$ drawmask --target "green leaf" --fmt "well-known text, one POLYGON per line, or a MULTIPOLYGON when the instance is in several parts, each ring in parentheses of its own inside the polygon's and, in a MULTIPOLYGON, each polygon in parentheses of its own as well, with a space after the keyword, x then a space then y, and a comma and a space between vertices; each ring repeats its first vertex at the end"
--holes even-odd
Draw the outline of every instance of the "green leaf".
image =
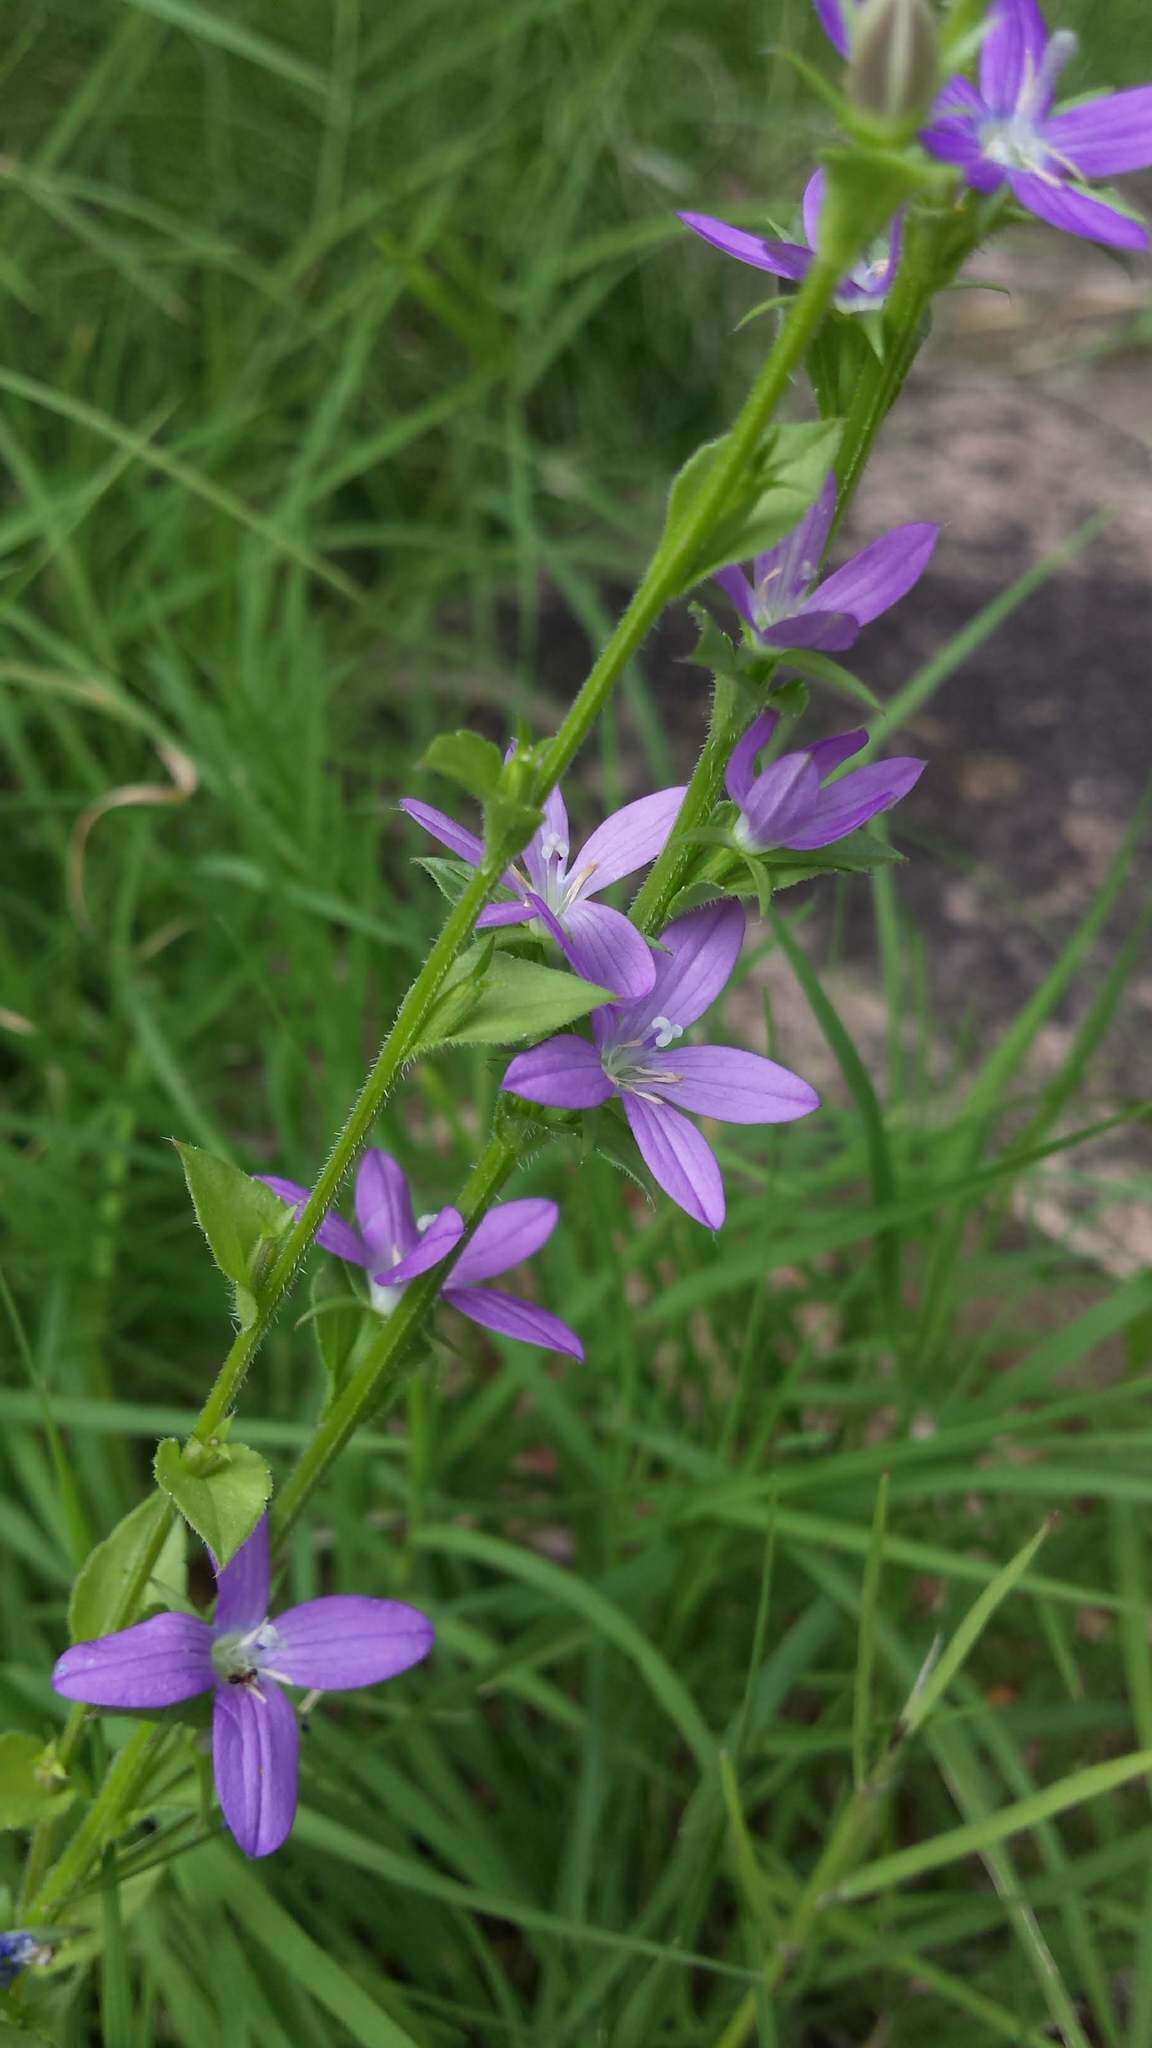
POLYGON ((258 1285, 275 1243, 293 1223, 293 1211, 269 1189, 241 1170, 198 1147, 175 1141, 196 1215, 219 1268, 234 1284, 234 1301, 242 1326, 247 1327, 256 1310, 251 1291, 258 1285))
POLYGON ((444 897, 453 904, 459 901, 472 877, 474 870, 464 862, 437 856, 415 857, 414 863, 428 873, 444 897))
MULTIPOLYGON (((843 665, 824 654, 811 649, 783 650, 779 658, 787 663, 789 668, 798 670, 813 681, 824 682, 841 695, 874 711, 881 708, 879 700, 867 685, 843 665)), ((773 702, 779 704, 779 696, 774 694, 773 702)))
MULTIPOLYGON (((782 426, 771 429, 739 488, 704 536, 682 588, 687 589, 723 567, 772 547, 797 525, 816 498, 835 459, 844 423, 839 419, 782 426)), ((698 449, 675 478, 669 497, 665 531, 667 540, 674 541, 679 531, 698 516, 699 507, 728 454, 728 437, 722 437, 698 449)))
POLYGON ((456 783, 482 802, 494 797, 500 789, 503 773, 503 757, 495 743, 470 730, 461 729, 449 734, 438 735, 426 749, 422 766, 456 783))
POLYGON ((864 829, 829 847, 795 855, 783 849, 764 854, 755 854, 742 849, 745 871, 727 874, 713 890, 741 897, 755 897, 763 903, 775 892, 827 874, 862 874, 903 862, 904 856, 889 844, 864 829))
POLYGON ((74 1788, 68 1784, 60 1765, 55 1762, 54 1745, 45 1745, 38 1736, 17 1732, 0 1733, 0 1830, 30 1828, 46 1818, 61 1813, 74 1799, 74 1788))
POLYGON ((612 992, 571 974, 544 967, 503 952, 496 952, 473 1006, 461 1023, 422 1042, 421 1051, 436 1046, 485 1045, 500 1046, 542 1038, 569 1025, 597 1007, 615 1000, 612 992))
POLYGON ((157 1449, 154 1466, 156 1481, 211 1550, 221 1568, 226 1565, 252 1532, 263 1513, 272 1491, 272 1477, 266 1462, 258 1453, 243 1444, 213 1445, 218 1461, 211 1469, 196 1471, 190 1468, 177 1438, 163 1439, 157 1449))
MULTIPOLYGON (((167 1512, 167 1504, 161 1494, 153 1493, 119 1522, 108 1537, 94 1548, 76 1579, 69 1608, 69 1625, 72 1642, 88 1641, 122 1627, 123 1597, 136 1579, 156 1531, 167 1512)), ((173 1523, 147 1587, 143 1608, 176 1605, 186 1597, 185 1529, 182 1521, 173 1523)))

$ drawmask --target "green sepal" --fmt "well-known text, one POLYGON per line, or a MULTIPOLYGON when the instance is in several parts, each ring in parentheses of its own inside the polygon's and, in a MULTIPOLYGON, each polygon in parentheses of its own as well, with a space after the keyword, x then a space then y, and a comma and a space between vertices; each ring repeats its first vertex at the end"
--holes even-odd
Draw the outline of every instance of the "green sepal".
POLYGON ((326 1263, 317 1269, 312 1281, 310 1319, 327 1387, 327 1406, 340 1396, 353 1372, 365 1333, 372 1333, 378 1324, 365 1301, 350 1291, 346 1277, 333 1265, 326 1263))
MULTIPOLYGON (((853 703, 875 712, 882 709, 880 701, 866 684, 843 665, 822 652, 800 648, 793 650, 785 650, 781 657, 791 669, 800 670, 809 680, 824 683, 853 703)), ((778 706, 781 700, 779 693, 773 693, 775 702, 778 706)))
POLYGON ((71 1803, 76 1793, 56 1758, 54 1742, 47 1745, 36 1735, 13 1731, 0 1733, 0 1831, 31 1828, 43 1820, 61 1814, 71 1803))
MULTIPOLYGON (((69 1605, 69 1628, 72 1642, 90 1641, 124 1626, 124 1596, 136 1581, 157 1530, 169 1510, 163 1495, 153 1493, 131 1510, 91 1552, 75 1581, 69 1605)), ((186 1534, 183 1521, 175 1520, 168 1531, 160 1555, 148 1579, 142 1602, 132 1619, 138 1620, 155 1607, 179 1607, 187 1599, 186 1534)))
POLYGON ((191 1469, 179 1440, 170 1437, 159 1444, 153 1465, 157 1483, 212 1552, 221 1569, 231 1560, 259 1522, 272 1492, 272 1477, 264 1458, 244 1444, 224 1444, 215 1439, 210 1448, 218 1462, 208 1471, 191 1469))

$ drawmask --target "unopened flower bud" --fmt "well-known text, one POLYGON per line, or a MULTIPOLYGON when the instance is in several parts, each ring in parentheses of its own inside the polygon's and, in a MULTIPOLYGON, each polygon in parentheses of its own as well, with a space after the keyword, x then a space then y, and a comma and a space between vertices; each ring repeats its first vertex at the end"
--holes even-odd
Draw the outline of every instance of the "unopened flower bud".
POLYGON ((899 135, 915 128, 931 106, 939 84, 939 52, 936 26, 927 0, 866 0, 855 18, 847 80, 848 97, 869 122, 899 135))

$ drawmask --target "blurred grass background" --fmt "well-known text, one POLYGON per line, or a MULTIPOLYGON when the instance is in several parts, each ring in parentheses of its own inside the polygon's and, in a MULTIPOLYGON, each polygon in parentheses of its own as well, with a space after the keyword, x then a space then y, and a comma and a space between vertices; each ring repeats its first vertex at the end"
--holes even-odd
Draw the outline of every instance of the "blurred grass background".
MULTIPOLYGON (((38 1388, 47 1389, 96 1536, 140 1497, 155 1436, 176 1428, 208 1384, 225 1337, 224 1299, 191 1221, 168 1134, 307 1180, 438 915, 391 807, 434 729, 525 714, 541 731, 651 543, 669 470, 727 419, 763 344, 744 273, 684 244, 675 207, 792 206, 823 125, 775 44, 827 61, 806 5, 400 0, 60 1, 7 12, 0 181, 0 816, 3 1269, 15 1303, 1 1339, 2 1721, 47 1733, 57 1711, 45 1677, 62 1643, 72 1535, 44 1446, 38 1388)), ((877 1755, 921 1659, 1053 1505, 1068 1511, 911 1758, 874 1852, 927 1842, 1152 1737, 1144 1562, 1152 1282, 1114 1279, 1029 1217, 1032 1160, 1098 1120, 1089 1067, 1141 960, 1121 934, 1057 1080, 1024 1093, 1027 1050, 1077 975, 1125 877, 1124 848, 1081 934, 962 1089, 940 1088, 920 948, 887 880, 874 901, 890 1063, 871 1085, 809 964, 750 953, 730 1021, 759 1044, 774 982, 796 973, 845 1085, 810 1130, 725 1139, 732 1220, 718 1247, 667 1207, 651 1215, 606 1165, 550 1156, 524 1182, 564 1198, 564 1227, 538 1266, 545 1297, 584 1331, 590 1364, 578 1375, 456 1327, 437 1375, 413 1386, 403 1430, 362 1440, 292 1555, 294 1597, 332 1585, 406 1593, 436 1613, 442 1649, 418 1678, 320 1710, 308 1739, 302 1824, 277 1863, 254 1870, 200 1831, 175 1785, 165 1834, 128 1852, 128 1941, 104 1891, 87 1902, 107 1957, 97 1985, 68 1971, 22 1993, 53 2041, 445 2044, 770 2044, 1152 2041, 1152 1939, 1143 1898, 1152 1828, 1140 1786, 1092 1803, 821 1916, 781 1989, 740 2019, 864 1755, 877 1755)), ((452 1197, 501 1070, 463 1056, 418 1070, 379 1135, 412 1167, 422 1208, 452 1197)), ((686 766, 693 738, 638 671, 606 728, 585 814, 686 766)), ((321 1396, 312 1332, 285 1314, 252 1376, 243 1433, 285 1461, 321 1396)), ((1085 39, 1075 86, 1152 77, 1152 38, 1142 0, 1063 10, 1085 39)), ((863 882, 843 894, 838 921, 865 914, 863 882)))

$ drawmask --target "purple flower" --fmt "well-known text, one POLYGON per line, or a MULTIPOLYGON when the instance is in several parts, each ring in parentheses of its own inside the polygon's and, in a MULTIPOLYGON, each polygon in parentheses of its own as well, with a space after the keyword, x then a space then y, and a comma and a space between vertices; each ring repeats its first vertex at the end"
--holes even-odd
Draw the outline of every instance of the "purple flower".
MULTIPOLYGON (((481 929, 536 922, 554 938, 579 976, 627 996, 639 996, 651 989, 653 974, 651 952, 636 928, 619 912, 589 899, 656 858, 665 844, 683 800, 684 787, 666 789, 626 805, 600 824, 569 863, 569 830, 565 802, 557 789, 545 801, 543 822, 522 856, 526 875, 512 867, 503 879, 517 900, 492 904, 477 920, 481 929)), ((478 866, 484 854, 481 840, 436 809, 406 797, 399 807, 465 861, 478 866)))
POLYGON ((926 763, 906 756, 864 766, 828 785, 827 776, 867 745, 867 731, 860 729, 822 741, 804 750, 784 755, 754 777, 755 756, 771 740, 779 717, 770 711, 757 718, 734 750, 726 772, 727 790, 741 812, 734 836, 745 847, 760 851, 778 847, 801 852, 823 847, 854 832, 872 818, 901 800, 917 782, 926 763))
POLYGON ((891 530, 818 584, 819 567, 836 510, 836 482, 830 474, 821 493, 801 523, 773 549, 756 557, 751 579, 736 565, 719 571, 714 579, 724 588, 761 646, 841 652, 854 644, 862 626, 888 610, 913 587, 925 569, 939 537, 938 525, 914 522, 891 530))
MULTIPOLYGON (((724 253, 744 263, 796 283, 805 279, 819 247, 820 222, 825 200, 826 181, 824 171, 817 171, 809 181, 801 203, 806 244, 763 238, 710 216, 696 213, 680 213, 678 217, 687 227, 724 253)), ((902 214, 898 214, 868 259, 859 261, 837 291, 835 303, 840 312, 855 313, 874 310, 883 304, 899 267, 902 244, 902 214)))
POLYGON ((212 1691, 214 1775, 225 1820, 245 1854, 259 1858, 279 1848, 293 1828, 297 1799, 299 1732, 294 1708, 281 1690, 283 1683, 320 1691, 351 1689, 388 1680, 424 1659, 435 1634, 428 1617, 405 1603, 353 1595, 319 1598, 269 1619, 269 1542, 266 1516, 224 1570, 217 1569, 218 1601, 213 1624, 183 1613, 166 1612, 115 1634, 73 1646, 57 1661, 52 1684, 63 1697, 97 1706, 149 1713, 212 1691))
MULTIPOLYGON (((453 1206, 417 1220, 406 1177, 395 1158, 373 1147, 361 1157, 354 1195, 359 1229, 330 1214, 317 1231, 317 1242, 341 1259, 368 1270, 373 1307, 385 1317, 395 1309, 408 1283, 449 1256, 465 1232, 464 1219, 453 1206)), ((443 1290, 443 1300, 479 1326, 583 1360, 584 1352, 578 1336, 562 1321, 536 1305, 477 1283, 499 1275, 532 1256, 551 1237, 560 1216, 555 1202, 542 1199, 520 1199, 490 1209, 458 1259, 443 1290)), ((307 1188, 279 1176, 256 1176, 299 1212, 310 1196, 307 1188)))
POLYGON ((47 1962, 51 1956, 51 1950, 26 1931, 13 1930, 8 1932, 0 1932, 0 1990, 7 1990, 20 1974, 31 1965, 47 1962))
POLYGON ((739 956, 746 922, 740 904, 728 899, 691 912, 672 923, 661 936, 654 987, 642 1001, 601 1007, 591 1016, 595 1043, 574 1034, 559 1035, 514 1059, 503 1078, 502 1088, 539 1104, 579 1110, 594 1109, 618 1095, 639 1149, 658 1184, 696 1221, 717 1229, 725 1218, 724 1188, 717 1161, 707 1142, 681 1112, 685 1110, 737 1124, 791 1122, 818 1107, 818 1097, 807 1083, 777 1063, 751 1052, 723 1046, 672 1046, 724 990, 739 956))
POLYGON ((963 77, 952 78, 938 99, 932 124, 920 138, 933 154, 960 167, 969 185, 984 193, 994 192, 1007 181, 1018 204, 1064 232, 1125 249, 1147 249, 1150 239, 1144 226, 1105 202, 1078 189, 1080 182, 1152 166, 1152 86, 1096 96, 1058 112, 1052 111, 1057 78, 1076 48, 1076 37, 1066 30, 1050 35, 1036 0, 994 0, 981 52, 979 90, 963 77))

